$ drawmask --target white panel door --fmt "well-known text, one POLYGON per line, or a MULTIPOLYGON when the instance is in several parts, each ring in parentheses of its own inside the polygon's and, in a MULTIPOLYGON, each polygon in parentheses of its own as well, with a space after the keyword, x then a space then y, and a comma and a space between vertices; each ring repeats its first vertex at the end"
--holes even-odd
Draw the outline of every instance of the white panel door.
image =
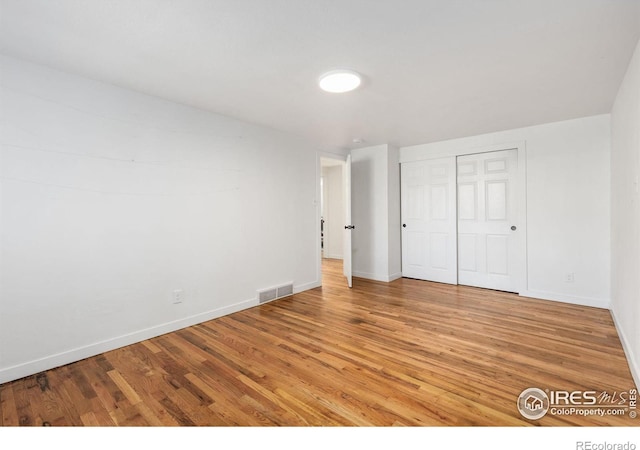
POLYGON ((352 218, 351 211, 351 154, 347 158, 344 168, 344 189, 345 197, 344 201, 345 205, 345 227, 343 245, 343 271, 344 275, 347 279, 348 287, 352 288, 352 231, 355 227, 351 223, 352 218))
POLYGON ((517 195, 518 154, 516 149, 463 156, 457 157, 458 221, 458 280, 459 284, 513 292, 517 292, 516 272, 518 267, 517 222, 518 214, 516 201, 517 195))
POLYGON ((455 194, 456 180, 456 161, 454 157, 431 160, 401 163, 401 192, 402 238, 402 275, 406 277, 453 284, 457 284, 456 247, 456 198, 455 194))

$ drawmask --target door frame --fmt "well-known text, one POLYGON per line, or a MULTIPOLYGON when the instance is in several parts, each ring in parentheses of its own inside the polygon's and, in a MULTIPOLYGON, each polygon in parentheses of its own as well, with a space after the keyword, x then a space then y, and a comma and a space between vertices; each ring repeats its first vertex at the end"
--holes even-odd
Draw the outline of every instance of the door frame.
POLYGON ((322 214, 321 207, 321 188, 322 166, 322 159, 330 159, 340 161, 346 165, 347 155, 321 151, 316 151, 316 198, 315 202, 316 210, 316 271, 317 287, 322 286, 322 252, 320 236, 321 236, 320 222, 322 214))
MULTIPOLYGON (((516 237, 516 242, 519 257, 516 263, 516 272, 515 276, 518 293, 523 295, 528 291, 527 248, 527 210, 526 147, 526 141, 517 141, 485 146, 471 147, 452 148, 430 154, 428 158, 401 158, 400 164, 422 160, 427 160, 451 157, 455 158, 457 163, 457 157, 462 156, 508 150, 517 150, 518 160, 518 168, 517 175, 518 179, 517 196, 518 209, 517 220, 518 233, 516 237)), ((456 191, 456 206, 457 204, 457 189, 456 191)), ((457 220, 457 205, 456 207, 456 222, 457 220)), ((456 187, 457 185, 457 174, 456 176, 456 187)))

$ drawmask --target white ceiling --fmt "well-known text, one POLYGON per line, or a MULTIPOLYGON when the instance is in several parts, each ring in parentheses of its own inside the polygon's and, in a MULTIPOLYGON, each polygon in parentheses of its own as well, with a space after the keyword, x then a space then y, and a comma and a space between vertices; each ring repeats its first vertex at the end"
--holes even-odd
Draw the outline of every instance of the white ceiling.
POLYGON ((640 0, 172 0, 0 0, 0 52, 124 87, 304 136, 320 148, 349 147, 387 143, 403 146, 609 112, 640 33, 640 0), (329 94, 318 90, 317 76, 338 66, 354 69, 366 76, 364 87, 349 94, 329 94), (353 144, 354 137, 364 139, 364 144, 353 144))

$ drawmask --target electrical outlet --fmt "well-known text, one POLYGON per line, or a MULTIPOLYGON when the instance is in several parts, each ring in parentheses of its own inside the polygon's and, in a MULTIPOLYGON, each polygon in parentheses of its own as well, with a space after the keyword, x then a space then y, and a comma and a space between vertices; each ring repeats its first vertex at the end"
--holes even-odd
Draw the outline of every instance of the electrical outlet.
POLYGON ((565 277, 564 281, 568 283, 573 283, 575 280, 575 274, 573 273, 567 273, 565 276, 565 277))
POLYGON ((172 298, 172 303, 174 304, 178 304, 183 302, 184 298, 184 291, 181 289, 177 289, 173 291, 172 298))

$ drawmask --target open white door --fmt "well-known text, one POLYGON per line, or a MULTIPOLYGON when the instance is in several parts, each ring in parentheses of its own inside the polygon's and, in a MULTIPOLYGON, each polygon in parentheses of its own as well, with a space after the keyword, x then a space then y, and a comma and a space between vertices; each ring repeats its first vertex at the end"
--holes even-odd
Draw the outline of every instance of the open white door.
POLYGON ((351 233, 355 226, 351 224, 352 217, 351 216, 351 154, 347 158, 344 168, 344 187, 345 197, 344 201, 345 207, 345 229, 344 233, 343 272, 347 280, 348 286, 352 288, 352 237, 351 233))

